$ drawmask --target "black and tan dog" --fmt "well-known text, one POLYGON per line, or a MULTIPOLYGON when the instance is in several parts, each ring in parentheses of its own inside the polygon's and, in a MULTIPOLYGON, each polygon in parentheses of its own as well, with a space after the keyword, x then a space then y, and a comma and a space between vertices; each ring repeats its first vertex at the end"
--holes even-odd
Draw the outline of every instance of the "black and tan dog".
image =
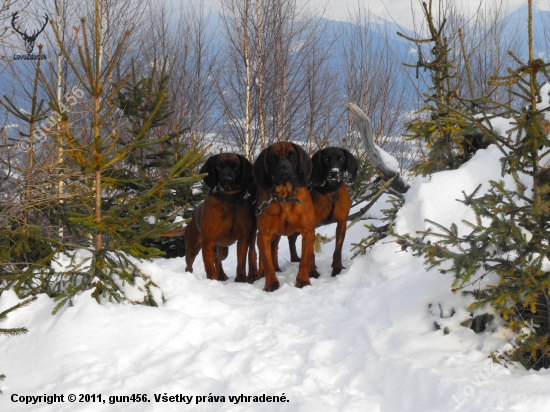
MULTIPOLYGON (((278 239, 281 235, 288 236, 298 232, 303 237, 302 246, 302 256, 307 257, 301 260, 295 285, 300 288, 310 284, 309 274, 311 269, 315 234, 314 230, 316 224, 310 192, 307 187, 311 171, 311 161, 307 153, 300 146, 287 142, 274 144, 263 150, 255 162, 253 172, 258 189, 256 198, 257 202, 256 209, 258 233, 257 238, 260 262, 260 276, 265 275, 264 291, 273 291, 279 288, 279 282, 275 273, 276 269, 275 265, 278 239)), ((251 281, 255 280, 260 277, 252 277, 251 281)))
POLYGON ((249 271, 252 276, 257 276, 256 255, 254 244, 256 230, 254 214, 254 207, 248 191, 249 187, 253 183, 252 164, 243 156, 230 153, 222 153, 217 155, 210 157, 202 167, 200 173, 209 173, 204 179, 205 184, 210 188, 206 199, 193 211, 192 220, 188 223, 185 233, 186 255, 186 271, 191 272, 194 261, 202 246, 202 252, 207 278, 223 281, 228 280, 221 263, 227 256, 229 246, 237 240, 237 267, 236 282, 246 282, 246 256, 249 251, 249 271))
MULTIPOLYGON (((336 147, 329 147, 318 151, 312 156, 313 169, 311 176, 311 195, 315 211, 316 226, 322 224, 337 223, 336 232, 336 243, 332 265, 332 277, 337 275, 343 270, 341 253, 346 232, 346 221, 350 211, 351 203, 350 195, 346 185, 352 183, 356 177, 358 169, 358 163, 354 156, 347 150, 336 147)), ((298 236, 297 233, 289 237, 291 262, 300 262, 296 249, 296 240, 298 236)), ((320 276, 313 265, 311 276, 316 277, 320 276)))

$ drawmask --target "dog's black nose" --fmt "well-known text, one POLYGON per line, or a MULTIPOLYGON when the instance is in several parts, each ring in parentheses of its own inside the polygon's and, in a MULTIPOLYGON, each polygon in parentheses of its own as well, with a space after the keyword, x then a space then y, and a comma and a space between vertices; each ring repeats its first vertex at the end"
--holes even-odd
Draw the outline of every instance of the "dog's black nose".
POLYGON ((279 172, 279 176, 281 179, 285 179, 290 177, 291 175, 290 170, 286 168, 282 168, 279 172))
POLYGON ((220 179, 221 183, 225 185, 229 185, 233 183, 233 178, 230 176, 229 175, 225 175, 220 179))

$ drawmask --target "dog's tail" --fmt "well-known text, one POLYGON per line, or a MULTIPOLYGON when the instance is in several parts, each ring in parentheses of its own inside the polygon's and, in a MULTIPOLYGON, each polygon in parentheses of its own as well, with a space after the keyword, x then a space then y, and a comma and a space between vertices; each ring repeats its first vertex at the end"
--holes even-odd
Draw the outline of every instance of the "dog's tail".
POLYGON ((185 235, 186 227, 180 227, 182 228, 177 228, 164 232, 160 233, 160 236, 163 237, 176 237, 183 236, 185 235))
POLYGON ((154 241, 153 246, 159 249, 165 253, 165 258, 181 257, 185 256, 186 247, 185 242, 185 236, 186 227, 180 227, 160 233, 160 238, 154 241))

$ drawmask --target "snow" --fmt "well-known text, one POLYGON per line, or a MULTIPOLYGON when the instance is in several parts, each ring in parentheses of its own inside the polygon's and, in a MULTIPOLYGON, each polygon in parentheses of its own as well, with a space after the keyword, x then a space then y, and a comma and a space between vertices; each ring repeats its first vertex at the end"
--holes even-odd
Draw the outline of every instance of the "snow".
MULTIPOLYGON (((463 165, 458 170, 440 172, 432 175, 416 178, 410 189, 405 195, 405 204, 399 212, 395 227, 397 233, 405 234, 406 233, 413 234, 417 231, 427 230, 431 225, 423 220, 427 218, 448 227, 454 222, 460 231, 467 228, 461 221, 464 219, 475 223, 475 216, 472 210, 460 204, 456 199, 464 200, 463 190, 468 196, 481 184, 480 195, 489 188, 489 180, 497 181, 502 179, 501 175, 500 162, 501 153, 495 145, 491 145, 486 149, 479 150, 470 161, 463 165)), ((504 181, 512 187, 514 180, 508 177, 504 181)))
POLYGON ((375 147, 378 152, 383 163, 385 167, 391 170, 396 173, 398 173, 399 169, 399 163, 396 158, 395 158, 387 152, 375 144, 375 147))
MULTIPOLYGON (((335 278, 329 277, 334 241, 323 246, 315 258, 322 277, 311 280, 312 286, 298 289, 293 286, 299 264, 290 263, 287 241, 280 242, 281 288, 274 293, 264 293, 262 280, 252 285, 234 283, 236 256, 234 245, 223 265, 231 280, 223 283, 207 280, 200 255, 196 260, 193 274, 184 272, 184 258, 162 259, 138 264, 161 289, 166 300, 159 308, 109 303, 98 305, 88 292, 76 297, 73 307, 64 307, 57 316, 50 315, 56 303, 42 295, 30 306, 11 313, 3 328, 26 326, 29 334, 17 337, 0 336, 0 373, 7 374, 0 397, 0 411, 177 411, 184 409, 202 411, 348 411, 352 412, 443 411, 542 411, 550 409, 550 370, 528 371, 519 366, 504 368, 487 358, 492 351, 506 348, 514 337, 497 316, 485 332, 477 334, 460 323, 471 318, 467 299, 450 291, 452 276, 424 270, 422 259, 400 250, 390 237, 383 240, 367 254, 351 260, 351 246, 367 235, 365 228, 359 223, 348 230, 343 250, 344 272, 335 278), (68 394, 101 394, 108 405, 110 396, 146 394, 151 403, 122 402, 108 407, 100 403, 68 403, 68 394), (65 403, 27 405, 10 401, 13 396, 65 395, 65 403), (229 402, 229 396, 285 396, 289 402, 229 402), (156 402, 153 395, 194 396, 189 405, 173 402, 156 402), (208 402, 208 394, 226 397, 223 402, 208 402), (198 405, 196 396, 206 397, 198 405)), ((474 218, 468 208, 456 201, 481 183, 486 189, 489 179, 500 180, 500 151, 492 145, 457 170, 416 179, 396 220, 396 231, 403 233, 427 229, 426 217, 448 226, 454 222, 463 230, 460 220, 474 218)), ((0 312, 19 302, 14 293, 7 291, 0 298, 0 312)), ((380 209, 390 207, 380 201, 369 213, 370 218, 381 218, 380 209)), ((334 224, 318 229, 322 235, 334 235, 334 224)))

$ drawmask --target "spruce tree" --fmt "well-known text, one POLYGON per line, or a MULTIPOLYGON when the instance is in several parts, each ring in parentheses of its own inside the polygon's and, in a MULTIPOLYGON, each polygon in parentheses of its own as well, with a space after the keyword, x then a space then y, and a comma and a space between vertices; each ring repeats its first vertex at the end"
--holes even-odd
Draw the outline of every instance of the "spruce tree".
MULTIPOLYGON (((130 32, 125 34, 111 58, 103 54, 103 27, 99 24, 101 8, 96 0, 93 32, 89 34, 84 18, 77 33, 77 60, 66 50, 58 32, 54 30, 59 45, 74 75, 78 80, 87 115, 88 126, 79 127, 66 121, 62 122, 61 133, 66 161, 64 167, 81 170, 81 179, 67 183, 67 191, 73 193, 66 211, 69 220, 80 225, 80 241, 85 245, 91 256, 79 262, 73 256, 72 267, 79 267, 79 278, 72 277, 55 299, 60 302, 56 307, 56 311, 82 290, 93 289, 92 296, 99 300, 128 300, 125 295, 125 285, 136 286, 144 293, 144 300, 131 302, 154 305, 158 303, 152 290, 156 285, 129 257, 148 259, 163 255, 157 248, 143 246, 143 240, 156 235, 170 227, 167 222, 176 215, 177 209, 163 220, 163 213, 172 207, 170 202, 162 198, 168 184, 188 185, 199 180, 201 176, 184 176, 185 172, 201 159, 203 153, 191 149, 164 174, 154 181, 143 181, 141 172, 135 172, 145 167, 144 163, 132 164, 135 153, 145 153, 160 144, 169 140, 169 136, 149 138, 152 125, 164 120, 167 115, 162 106, 167 96, 164 92, 154 95, 154 106, 139 123, 131 140, 122 140, 116 110, 120 106, 117 97, 132 75, 114 79, 113 73, 130 32)), ((50 91, 50 98, 54 101, 56 96, 50 91)))
POLYGON ((450 266, 440 272, 454 274, 453 289, 473 297, 472 310, 490 306, 507 321, 508 328, 517 333, 515 348, 510 354, 494 354, 495 361, 510 360, 521 362, 526 368, 538 369, 550 367, 550 296, 550 248, 548 237, 550 226, 550 174, 547 163, 550 147, 548 124, 543 116, 550 110, 549 64, 533 56, 532 15, 532 2, 528 0, 529 10, 528 28, 529 54, 526 63, 512 54, 518 68, 509 70, 509 75, 501 77, 495 76, 490 80, 494 86, 512 88, 513 94, 524 101, 518 110, 507 104, 502 105, 502 116, 512 117, 516 125, 503 137, 493 131, 489 122, 469 115, 465 117, 497 145, 502 153, 502 174, 514 177, 515 187, 506 186, 503 181, 491 181, 488 193, 480 194, 481 186, 460 201, 472 209, 477 219, 473 222, 464 222, 471 230, 465 235, 459 234, 455 223, 448 228, 427 219, 436 228, 420 233, 420 237, 398 236, 398 241, 404 249, 411 248, 414 253, 425 257, 429 269, 446 263, 450 266), (499 282, 474 289, 465 289, 484 279, 488 280, 491 274, 496 274, 499 282), (520 180, 530 180, 532 187, 526 187, 520 180), (427 242, 426 236, 436 239, 427 242))
MULTIPOLYGON (((171 114, 166 96, 168 92, 167 87, 168 77, 165 70, 166 58, 159 74, 156 59, 153 63, 151 72, 148 76, 138 77, 133 63, 131 75, 118 96, 118 105, 129 124, 127 131, 129 136, 121 137, 120 145, 139 140, 145 142, 150 141, 158 128, 165 125, 171 114), (151 122, 147 132, 141 133, 147 122, 151 122)), ((140 147, 128 156, 126 162, 134 167, 142 178, 150 178, 152 169, 170 169, 173 164, 169 161, 173 156, 173 150, 167 150, 175 137, 190 129, 186 128, 174 132, 159 140, 157 144, 147 147, 140 147)))
MULTIPOLYGON (((173 114, 169 110, 169 100, 163 98, 167 93, 167 85, 168 79, 165 68, 167 58, 159 71, 157 61, 153 62, 151 72, 146 76, 141 77, 137 76, 133 64, 131 76, 118 96, 118 104, 123 113, 123 117, 128 121, 127 133, 121 136, 121 144, 127 144, 139 140, 143 142, 157 141, 147 147, 143 146, 131 153, 126 160, 127 166, 123 172, 134 174, 134 180, 138 181, 144 187, 153 187, 159 179, 165 178, 171 169, 191 148, 189 144, 183 141, 184 135, 189 131, 191 127, 181 128, 176 124, 177 130, 163 135, 163 130, 169 117, 173 114), (144 126, 151 117, 150 126, 147 134, 140 134, 144 126)), ((203 191, 193 191, 191 185, 185 184, 178 184, 169 180, 158 196, 169 202, 170 208, 164 208, 160 219, 165 219, 177 209, 180 216, 187 217, 190 206, 200 203, 204 197, 203 191)), ((182 237, 159 237, 155 236, 144 239, 141 244, 148 247, 154 247, 164 252, 165 257, 185 256, 185 246, 182 237)), ((187 177, 192 175, 192 168, 182 174, 187 177)))
MULTIPOLYGON (((17 153, 10 166, 11 173, 3 180, 0 226, 0 292, 7 288, 14 288, 17 292, 22 291, 22 297, 36 292, 43 287, 48 288, 48 283, 43 281, 54 275, 49 263, 62 248, 61 242, 56 234, 58 226, 51 218, 58 210, 57 206, 58 200, 51 189, 55 185, 51 171, 51 158, 46 137, 42 130, 57 119, 41 98, 40 77, 40 59, 38 59, 28 101, 14 101, 5 95, 0 101, 0 105, 23 125, 20 129, 18 138, 14 139, 13 146, 3 148, 17 153), (21 109, 27 105, 31 106, 29 111, 21 109)), ((39 45, 39 56, 43 46, 39 45)))
POLYGON ((417 79, 421 68, 429 73, 429 93, 424 93, 425 104, 415 112, 415 118, 406 124, 407 136, 410 141, 418 141, 427 151, 417 162, 412 165, 411 170, 417 174, 425 175, 439 171, 456 169, 471 157, 476 150, 482 147, 486 147, 488 143, 476 128, 469 127, 457 110, 461 111, 465 106, 481 111, 480 104, 488 101, 481 98, 466 99, 460 96, 456 89, 457 69, 457 64, 451 57, 452 53, 446 33, 446 18, 437 23, 432 6, 432 0, 428 4, 422 1, 422 7, 428 30, 428 36, 424 38, 413 38, 400 33, 398 35, 412 42, 416 45, 418 56, 418 62, 414 65, 405 65, 415 68, 417 79))
MULTIPOLYGON (((77 44, 75 57, 68 52, 54 26, 53 32, 70 69, 69 75, 78 82, 60 102, 40 68, 37 72, 49 103, 49 111, 56 114, 56 127, 43 132, 54 142, 60 144, 64 154, 63 162, 55 165, 63 173, 65 194, 62 203, 56 199, 52 221, 62 222, 64 230, 62 238, 55 239, 54 245, 44 242, 49 255, 41 258, 40 263, 44 270, 36 270, 35 262, 22 265, 24 270, 19 274, 15 269, 0 279, 21 297, 44 292, 58 301, 54 314, 65 304, 72 304, 73 297, 84 290, 92 290, 92 296, 98 301, 129 301, 125 292, 129 286, 142 292, 143 300, 132 300, 131 303, 156 305, 163 295, 148 276, 141 271, 133 258, 148 259, 164 254, 158 249, 144 244, 145 239, 158 237, 160 233, 172 227, 171 221, 180 210, 166 193, 173 193, 173 187, 189 187, 200 180, 202 176, 192 176, 191 170, 202 158, 204 152, 197 150, 185 150, 159 173, 152 175, 147 170, 148 163, 135 163, 136 153, 159 153, 158 148, 182 134, 180 129, 162 136, 151 133, 151 129, 164 121, 170 114, 166 109, 167 94, 163 86, 156 92, 139 122, 129 128, 134 132, 128 140, 124 124, 131 119, 120 111, 119 96, 131 77, 131 73, 122 77, 115 75, 129 31, 107 57, 103 51, 104 26, 100 25, 102 9, 95 0, 95 20, 90 33, 86 22, 82 18, 80 27, 75 29, 77 44), (61 267, 53 272, 51 260, 57 260, 61 267)), ((12 256, 25 244, 17 241, 6 257, 12 256)), ((10 241, 9 236, 4 236, 1 241, 10 241)))

